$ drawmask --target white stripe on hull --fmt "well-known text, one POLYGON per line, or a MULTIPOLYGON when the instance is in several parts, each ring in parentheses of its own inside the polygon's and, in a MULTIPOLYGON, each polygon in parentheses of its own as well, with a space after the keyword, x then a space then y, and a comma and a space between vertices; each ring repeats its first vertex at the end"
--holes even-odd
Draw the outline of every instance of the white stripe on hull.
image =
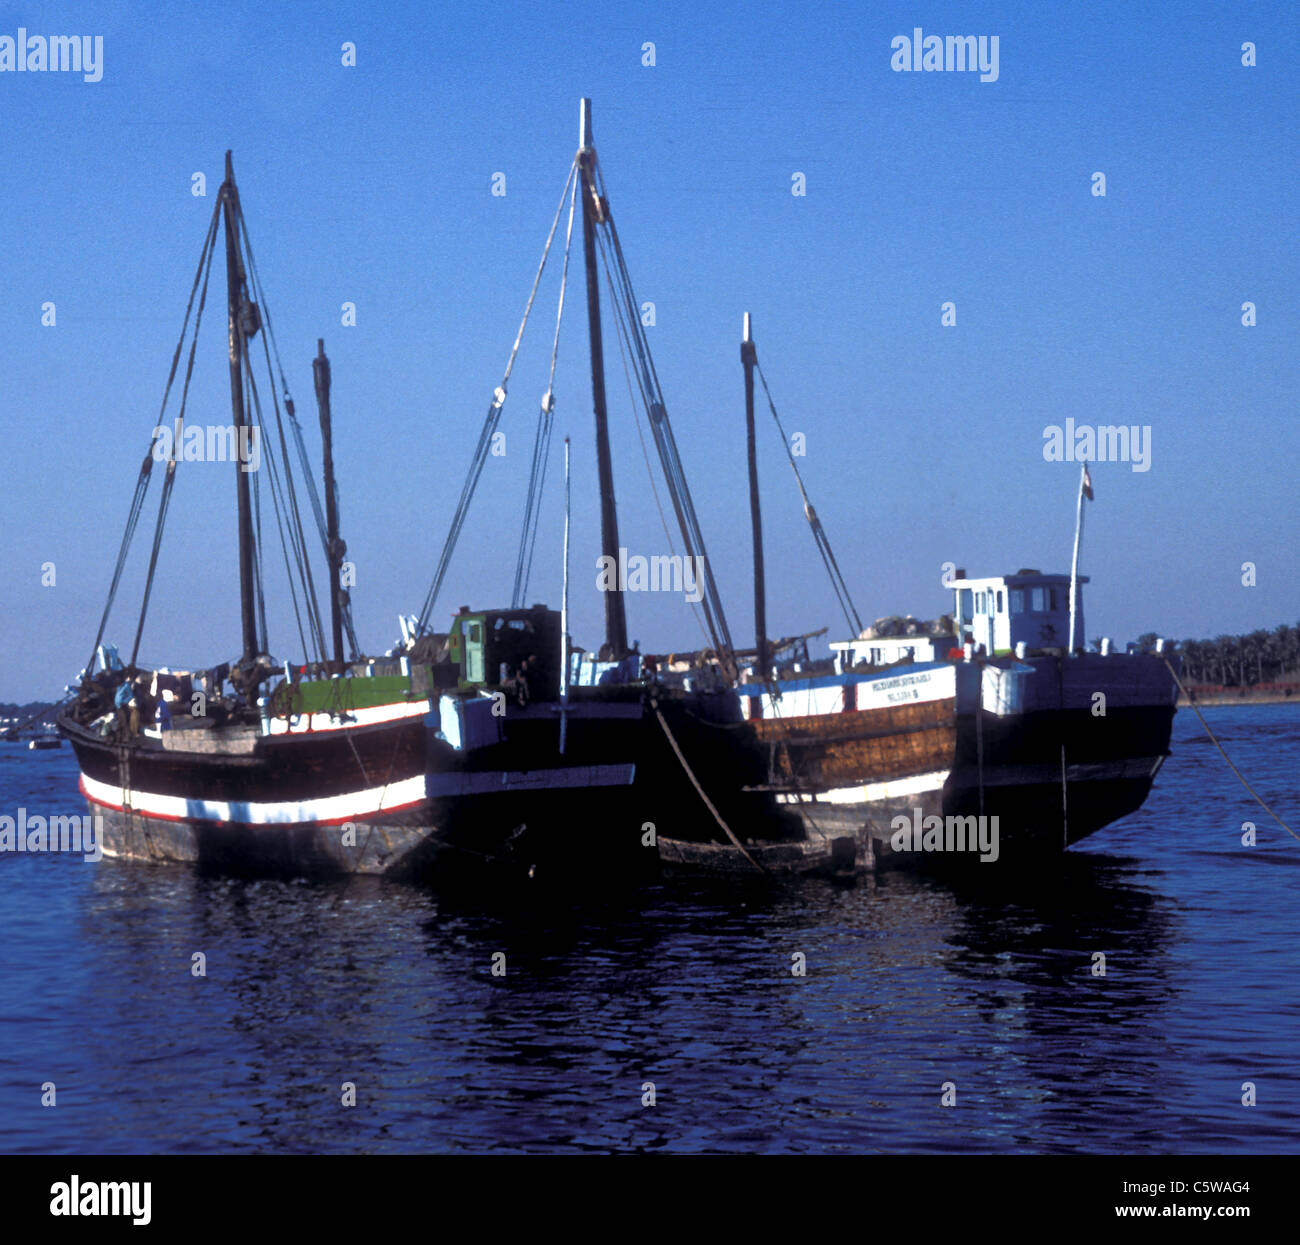
MULTIPOLYGON (((1105 762, 1072 764, 1067 764, 1065 775, 1067 784, 1151 778, 1163 762, 1163 757, 1138 757, 1105 762)), ((985 787, 1061 784, 1061 771, 1059 765, 1046 765, 989 766, 984 769, 983 782, 985 787)), ((974 767, 961 771, 960 777, 964 785, 977 786, 980 777, 974 767)))
MULTIPOLYGON (((941 789, 951 771, 943 770, 888 781, 835 789, 817 793, 816 802, 835 804, 849 804, 868 803, 920 794, 941 789)), ((779 802, 789 804, 805 802, 799 795, 779 795, 779 802)))
POLYGON ((133 788, 128 794, 122 788, 81 775, 81 789, 89 800, 121 811, 129 805, 129 811, 170 820, 186 820, 253 825, 287 825, 317 823, 338 823, 414 806, 428 799, 553 790, 631 786, 635 778, 635 764, 566 767, 531 771, 453 771, 419 775, 383 786, 311 800, 275 802, 207 801, 153 793, 133 788))
POLYGON ((743 716, 750 719, 755 701, 761 701, 763 716, 776 719, 837 714, 843 711, 846 686, 853 688, 854 703, 858 712, 888 709, 904 704, 937 702, 957 697, 957 679, 955 666, 941 666, 917 671, 902 670, 888 675, 846 675, 839 681, 823 686, 814 686, 812 681, 789 680, 780 682, 781 698, 774 703, 769 692, 741 696, 743 716))
MULTIPOLYGON (((891 781, 835 789, 816 793, 816 802, 831 804, 868 804, 940 790, 953 771, 945 770, 891 781)), ((1066 765, 1066 784, 1136 780, 1152 777, 1163 761, 1160 757, 1126 759, 1108 762, 1066 765)), ((1060 767, 1048 765, 1033 766, 989 766, 984 769, 983 782, 984 787, 1036 786, 1061 783, 1060 767)), ((980 783, 976 769, 967 767, 957 772, 961 786, 974 788, 980 783)), ((804 802, 799 795, 788 794, 777 797, 782 804, 797 804, 804 802)))
POLYGON ((111 808, 169 820, 184 820, 252 825, 286 825, 316 823, 339 823, 419 804, 425 797, 425 776, 421 775, 365 790, 311 800, 278 802, 210 801, 157 794, 132 788, 129 793, 117 786, 104 783, 82 774, 81 789, 87 799, 111 808))

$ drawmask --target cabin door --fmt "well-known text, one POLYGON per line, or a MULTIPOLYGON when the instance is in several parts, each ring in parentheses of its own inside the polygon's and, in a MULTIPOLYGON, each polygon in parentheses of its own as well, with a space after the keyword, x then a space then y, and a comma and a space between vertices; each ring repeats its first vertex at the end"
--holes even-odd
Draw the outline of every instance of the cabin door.
POLYGON ((979 620, 982 626, 983 635, 977 636, 977 640, 984 645, 986 655, 991 656, 995 653, 995 630, 996 620, 994 615, 990 613, 983 616, 979 620))
POLYGON ((484 647, 483 626, 481 621, 474 621, 467 624, 465 639, 465 680, 470 683, 484 683, 484 647))

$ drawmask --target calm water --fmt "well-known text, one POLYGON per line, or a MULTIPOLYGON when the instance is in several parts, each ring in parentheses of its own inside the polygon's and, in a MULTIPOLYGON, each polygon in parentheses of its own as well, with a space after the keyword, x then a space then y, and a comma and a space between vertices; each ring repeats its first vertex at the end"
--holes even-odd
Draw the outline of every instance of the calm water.
MULTIPOLYGON (((1300 846, 1249 801, 1188 712, 1178 714, 1173 755, 1140 813, 1101 832, 1041 879, 976 887, 896 875, 852 885, 809 882, 764 891, 676 884, 576 901, 536 892, 450 895, 367 880, 326 886, 205 880, 186 870, 85 863, 73 856, 0 855, 0 1152, 303 1151, 1294 1151, 1300 1148, 1300 846), (1242 820, 1259 825, 1259 846, 1239 847, 1242 820), (1258 1106, 1239 1105, 1244 1080, 1257 1084, 1258 1106), (957 1107, 939 1106, 943 1082, 956 1083, 957 1107), (57 1084, 57 1107, 39 1105, 44 1081, 57 1084), (1106 978, 1089 973, 1093 951, 1107 954, 1106 978), (342 1082, 356 1083, 357 1106, 340 1106, 342 1082), (192 953, 207 955, 207 978, 190 975, 192 953), (793 953, 807 956, 807 976, 790 974, 793 953), (655 1083, 656 1105, 641 1106, 645 1081, 655 1083), (506 976, 490 972, 496 952, 505 953, 506 976)), ((1208 720, 1256 787, 1300 832, 1300 711, 1287 705, 1208 710, 1208 720)), ((73 755, 0 746, 0 813, 78 812, 73 755)))

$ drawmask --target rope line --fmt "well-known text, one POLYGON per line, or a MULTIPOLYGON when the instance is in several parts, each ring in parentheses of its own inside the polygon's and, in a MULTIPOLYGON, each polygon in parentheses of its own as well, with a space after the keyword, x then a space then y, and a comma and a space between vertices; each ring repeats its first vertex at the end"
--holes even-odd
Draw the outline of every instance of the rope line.
POLYGON ((1163 660, 1180 690, 1187 699, 1189 705, 1198 718, 1206 734, 1218 750, 1234 774, 1249 793, 1292 837, 1300 841, 1300 838, 1264 800, 1254 789, 1228 755, 1209 727, 1194 700, 1188 693, 1167 657, 1163 660))
POLYGON ((719 813, 703 789, 682 752, 659 708, 655 704, 654 711, 657 719, 671 747, 692 785, 719 826, 744 858, 758 871, 764 873, 769 872, 751 856, 719 813))
POLYGON ((799 491, 804 504, 804 511, 834 590, 855 638, 860 637, 863 625, 824 529, 807 493, 805 485, 783 426, 774 404, 761 364, 755 354, 755 363, 771 413, 776 424, 789 462, 794 473, 799 491))
MULTIPOLYGON (((176 472, 190 385, 194 366, 200 325, 205 305, 213 258, 215 254, 215 227, 216 215, 214 210, 213 224, 205 241, 206 265, 202 253, 200 259, 200 268, 203 273, 202 285, 182 390, 179 410, 175 426, 175 438, 166 468, 139 618, 130 661, 133 667, 136 663, 151 594, 176 472)), ((175 366, 174 358, 172 375, 166 389, 170 392, 175 366)), ((186 321, 190 311, 187 306, 186 321)))
POLYGON ((539 527, 540 511, 554 423, 554 381, 570 259, 573 223, 575 213, 578 181, 574 178, 570 199, 570 204, 551 358, 546 391, 543 397, 534 444, 529 484, 512 596, 512 606, 516 609, 523 608, 531 573, 539 527))
POLYGON ((506 399, 509 380, 565 204, 570 192, 570 183, 577 173, 576 157, 569 171, 500 386, 494 391, 439 560, 433 581, 429 589, 417 621, 416 634, 425 633, 468 513, 469 508, 487 459, 506 399))

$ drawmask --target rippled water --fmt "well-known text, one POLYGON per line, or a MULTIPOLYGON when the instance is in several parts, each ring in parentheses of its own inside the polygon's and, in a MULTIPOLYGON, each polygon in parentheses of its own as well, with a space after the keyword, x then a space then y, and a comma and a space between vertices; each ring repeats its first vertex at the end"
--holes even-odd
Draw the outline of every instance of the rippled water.
MULTIPOLYGON (((1178 714, 1173 755, 1141 812, 1101 832, 1038 878, 1003 879, 994 868, 962 884, 894 874, 849 885, 812 881, 759 889, 681 883, 579 898, 529 890, 452 895, 365 879, 335 885, 237 882, 66 856, 0 855, 0 1150, 11 1152, 296 1151, 1294 1151, 1300 1143, 1300 904, 1300 847, 1244 794, 1189 713, 1178 714), (1240 847, 1242 821, 1258 824, 1259 846, 1240 847), (1241 1106, 1242 1082, 1255 1082, 1258 1105, 1241 1106), (957 1107, 939 1105, 944 1082, 956 1084, 957 1107), (57 1085, 57 1107, 40 1106, 45 1081, 57 1085), (342 1083, 356 1084, 356 1106, 341 1106, 342 1083), (1095 951, 1106 953, 1106 977, 1090 973, 1095 951), (191 975, 193 953, 206 955, 206 978, 191 975), (807 976, 791 975, 794 953, 806 956, 807 976), (493 954, 505 954, 505 976, 492 976, 493 954)), ((1300 711, 1285 705, 1207 710, 1212 727, 1264 797, 1300 832, 1300 711)), ((79 812, 72 755, 0 745, 0 813, 79 812)))

